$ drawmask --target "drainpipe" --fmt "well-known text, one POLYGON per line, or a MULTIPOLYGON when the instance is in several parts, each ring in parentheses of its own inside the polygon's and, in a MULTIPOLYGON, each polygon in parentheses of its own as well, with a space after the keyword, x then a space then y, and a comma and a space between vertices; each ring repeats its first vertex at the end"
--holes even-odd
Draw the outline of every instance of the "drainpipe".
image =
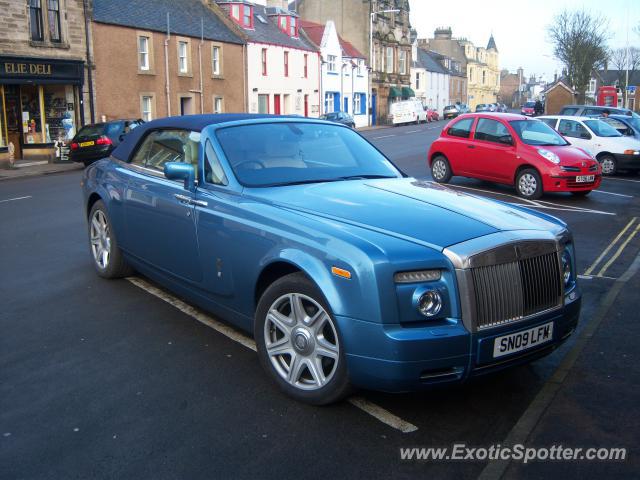
POLYGON ((169 65, 169 60, 168 53, 170 38, 170 23, 169 12, 167 12, 167 35, 164 42, 165 66, 165 78, 166 82, 165 85, 167 108, 167 116, 171 116, 171 101, 170 88, 169 65))
POLYGON ((324 113, 323 109, 324 109, 323 101, 322 82, 322 63, 323 63, 320 52, 317 52, 318 66, 319 83, 318 100, 318 117, 324 113))
POLYGON ((202 49, 204 42, 204 22, 202 17, 201 19, 201 39, 198 47, 199 65, 199 86, 201 114, 205 113, 204 112, 204 102, 203 82, 202 59, 202 49))
POLYGON ((92 73, 93 63, 91 56, 90 43, 90 36, 89 32, 90 24, 88 13, 88 0, 83 0, 83 11, 85 22, 85 38, 86 48, 87 70, 87 74, 89 93, 89 102, 91 123, 95 123, 94 94, 92 73))
POLYGON ((246 43, 242 45, 243 59, 243 91, 245 102, 245 112, 249 114, 249 109, 250 101, 248 97, 248 89, 247 85, 248 79, 248 72, 247 49, 247 45, 246 43))

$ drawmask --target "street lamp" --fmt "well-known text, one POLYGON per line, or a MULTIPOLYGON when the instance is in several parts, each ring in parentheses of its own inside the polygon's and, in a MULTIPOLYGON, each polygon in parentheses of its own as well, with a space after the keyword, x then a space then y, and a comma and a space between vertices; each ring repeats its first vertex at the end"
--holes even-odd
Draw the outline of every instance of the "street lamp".
POLYGON ((383 13, 398 13, 401 11, 398 9, 388 9, 386 10, 381 10, 374 12, 370 13, 369 37, 370 51, 370 67, 368 95, 369 97, 369 106, 368 123, 370 127, 372 124, 372 111, 371 113, 372 105, 372 75, 374 71, 373 44, 373 23, 375 15, 383 13))

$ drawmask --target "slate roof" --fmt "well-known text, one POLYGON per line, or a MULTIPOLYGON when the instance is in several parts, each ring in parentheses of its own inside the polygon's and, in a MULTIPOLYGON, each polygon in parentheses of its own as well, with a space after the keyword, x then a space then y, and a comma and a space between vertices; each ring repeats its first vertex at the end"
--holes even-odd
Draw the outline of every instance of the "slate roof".
POLYGON ((443 66, 430 51, 418 48, 417 51, 417 57, 415 61, 415 68, 423 68, 428 71, 437 73, 446 74, 450 74, 450 71, 443 66))
POLYGON ((318 49, 310 40, 306 38, 304 33, 300 33, 298 38, 292 38, 281 30, 276 23, 276 17, 269 17, 266 12, 266 7, 254 4, 253 12, 254 20, 254 29, 242 29, 251 42, 262 43, 283 46, 316 52, 318 49), (257 17, 261 17, 267 23, 264 23, 257 17))
POLYGON ((209 8, 199 0, 93 0, 93 20, 100 23, 117 25, 152 31, 166 32, 167 27, 167 13, 169 13, 170 31, 175 34, 198 38, 201 36, 201 19, 204 19, 204 39, 239 44, 246 43, 236 34, 209 8))
MULTIPOLYGON (((316 46, 320 46, 324 35, 325 25, 301 19, 300 24, 307 36, 316 46)), ((352 58, 365 59, 366 57, 360 52, 349 42, 345 40, 339 35, 338 36, 343 54, 346 57, 352 58)))
POLYGON ((488 40, 487 50, 492 49, 492 48, 498 51, 495 40, 492 34, 491 35, 489 41, 488 40))
MULTIPOLYGON (((620 78, 624 83, 626 72, 617 70, 598 70, 597 75, 601 81, 603 85, 614 85, 620 78)), ((633 85, 637 86, 640 85, 640 71, 635 70, 633 71, 629 71, 629 85, 633 85)))

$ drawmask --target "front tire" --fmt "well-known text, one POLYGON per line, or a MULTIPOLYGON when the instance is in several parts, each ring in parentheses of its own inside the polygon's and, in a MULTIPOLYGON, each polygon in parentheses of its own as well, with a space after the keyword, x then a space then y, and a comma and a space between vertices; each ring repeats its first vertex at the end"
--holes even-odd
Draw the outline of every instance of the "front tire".
POLYGON ((526 168, 519 172, 516 178, 516 189, 519 196, 528 199, 538 199, 542 196, 543 192, 542 180, 538 172, 534 169, 530 168, 526 168))
POLYGON ((447 159, 441 155, 437 155, 433 160, 431 166, 431 173, 434 180, 439 183, 448 183, 452 177, 452 173, 450 165, 447 159))
POLYGON ((132 274, 133 270, 126 262, 120 249, 108 215, 107 210, 102 200, 98 200, 92 207, 89 216, 89 244, 94 266, 99 276, 110 279, 126 277, 132 274))
POLYGON ((348 378, 344 348, 337 324, 321 291, 302 272, 285 276, 269 286, 258 302, 254 327, 254 336, 261 365, 285 393, 299 401, 315 405, 324 405, 338 401, 347 395, 351 389, 348 378))
POLYGON ((608 176, 617 174, 617 163, 615 158, 611 155, 604 155, 599 159, 602 169, 602 174, 608 176))

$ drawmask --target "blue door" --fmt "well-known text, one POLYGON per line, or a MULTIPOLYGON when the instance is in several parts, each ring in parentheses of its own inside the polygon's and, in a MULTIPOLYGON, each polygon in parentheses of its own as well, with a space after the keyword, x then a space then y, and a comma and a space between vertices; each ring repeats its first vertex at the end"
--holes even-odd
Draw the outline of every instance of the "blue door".
POLYGON ((198 143, 190 139, 189 132, 170 130, 164 130, 150 133, 126 166, 128 179, 123 198, 126 242, 124 247, 127 252, 162 272, 192 282, 200 282, 202 277, 194 215, 193 194, 185 189, 181 182, 166 179, 163 173, 164 163, 171 161, 181 161, 191 163, 193 155, 197 166, 198 143))
POLYGON ((371 98, 371 123, 372 125, 376 125, 376 121, 377 99, 377 94, 373 94, 371 98))

